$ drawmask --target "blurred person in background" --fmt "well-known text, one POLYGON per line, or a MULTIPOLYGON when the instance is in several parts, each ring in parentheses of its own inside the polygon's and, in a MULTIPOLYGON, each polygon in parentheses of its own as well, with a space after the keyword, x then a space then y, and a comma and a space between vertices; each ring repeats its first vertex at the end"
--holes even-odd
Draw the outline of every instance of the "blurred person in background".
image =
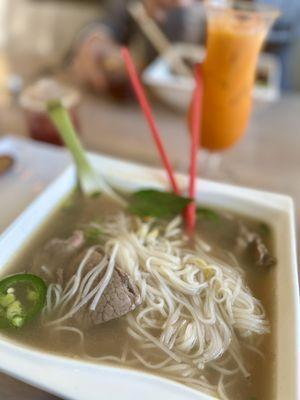
MULTIPOLYGON (((108 88, 109 80, 116 79, 118 74, 122 75, 123 64, 120 55, 120 47, 127 44, 132 50, 137 65, 141 70, 156 57, 156 52, 128 11, 129 0, 112 0, 106 2, 105 15, 102 19, 92 22, 80 32, 75 40, 73 51, 73 66, 76 74, 82 82, 89 84, 97 92, 108 88)), ((170 42, 203 42, 204 24, 204 12, 201 6, 196 8, 196 14, 194 7, 187 7, 193 5, 193 0, 144 0, 143 5, 148 15, 155 20, 170 42)))
POLYGON ((282 90, 291 90, 293 89, 290 75, 293 44, 300 38, 300 0, 263 0, 263 3, 275 6, 279 8, 281 12, 281 16, 279 17, 270 33, 265 47, 265 51, 274 55, 277 56, 280 62, 282 72, 281 79, 281 86, 282 90))
MULTIPOLYGON (((141 70, 155 57, 156 53, 154 49, 145 37, 128 11, 129 0, 110 0, 105 3, 105 17, 92 22, 80 32, 74 42, 72 53, 72 64, 76 74, 79 79, 97 91, 102 91, 108 88, 109 80, 120 79, 125 79, 122 73, 122 61, 120 57, 120 47, 125 44, 130 46, 138 57, 136 61, 141 70)), ((205 36, 205 14, 202 5, 203 1, 191 0, 143 0, 144 7, 149 16, 154 19, 171 42, 191 42, 203 44, 205 36)), ((282 68, 281 86, 284 91, 292 89, 289 77, 289 66, 293 42, 300 36, 300 0, 266 0, 262 2, 280 8, 282 15, 275 24, 267 41, 265 51, 274 55, 278 58, 282 68)), ((103 1, 99 1, 99 5, 103 5, 103 1)))

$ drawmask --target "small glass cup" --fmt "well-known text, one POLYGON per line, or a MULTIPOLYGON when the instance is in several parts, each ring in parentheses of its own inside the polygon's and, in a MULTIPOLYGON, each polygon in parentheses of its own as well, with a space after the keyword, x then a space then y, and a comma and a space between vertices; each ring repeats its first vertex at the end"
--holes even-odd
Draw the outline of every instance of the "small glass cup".
POLYGON ((79 93, 75 90, 66 86, 64 86, 52 79, 41 79, 34 84, 26 88, 21 95, 20 100, 20 104, 24 111, 29 130, 30 136, 35 140, 49 143, 57 145, 64 145, 57 130, 48 116, 46 105, 49 100, 53 99, 57 99, 61 100, 63 105, 68 109, 72 120, 77 131, 80 132, 80 127, 78 113, 78 107, 80 99, 79 93))

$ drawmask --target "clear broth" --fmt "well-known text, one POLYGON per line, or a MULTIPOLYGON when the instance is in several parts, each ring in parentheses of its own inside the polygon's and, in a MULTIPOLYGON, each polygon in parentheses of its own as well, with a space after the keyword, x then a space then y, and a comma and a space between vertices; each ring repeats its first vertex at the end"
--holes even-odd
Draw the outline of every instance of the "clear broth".
MULTIPOLYGON (((275 290, 274 267, 268 270, 264 270, 246 265, 246 280, 254 295, 261 300, 266 311, 267 316, 270 321, 272 333, 263 337, 259 349, 264 355, 264 360, 254 353, 247 352, 245 359, 246 365, 252 377, 248 380, 240 376, 238 381, 228 392, 230 399, 237 400, 270 400, 274 398, 275 364, 275 339, 274 330, 276 313, 274 307, 275 290)), ((75 194, 59 208, 30 240, 28 244, 4 270, 2 276, 18 272, 30 272, 37 251, 50 239, 54 237, 67 237, 75 229, 104 215, 118 211, 118 207, 112 204, 103 197, 92 199, 84 200, 77 194, 75 194)), ((1 331, 3 334, 27 346, 73 358, 84 358, 76 336, 69 333, 61 333, 52 337, 36 320, 20 330, 1 331)), ((127 342, 132 340, 126 332, 126 319, 124 317, 92 328, 86 333, 85 348, 86 352, 93 357, 120 355, 127 342)), ((199 218, 197 229, 201 232, 203 240, 215 247, 226 249, 232 228, 230 220, 240 219, 254 231, 260 231, 262 224, 258 221, 218 210, 221 218, 218 222, 208 218, 199 218)), ((268 231, 265 238, 268 247, 272 249, 272 232, 268 231)), ((147 370, 142 364, 139 369, 147 370)), ((155 373, 153 370, 147 372, 155 373)))

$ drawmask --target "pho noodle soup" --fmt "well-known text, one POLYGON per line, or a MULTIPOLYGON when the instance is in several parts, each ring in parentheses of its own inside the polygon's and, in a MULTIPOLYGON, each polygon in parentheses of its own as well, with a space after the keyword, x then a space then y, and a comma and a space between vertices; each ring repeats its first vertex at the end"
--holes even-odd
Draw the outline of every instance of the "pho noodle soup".
MULTIPOLYGON (((167 212, 159 217, 142 216, 138 204, 126 211, 103 196, 87 199, 76 193, 66 200, 2 274, 0 284, 0 321, 1 333, 19 342, 45 351, 99 363, 106 363, 145 371, 171 379, 221 399, 265 400, 273 398, 274 364, 274 342, 273 329, 275 309, 273 309, 275 260, 272 255, 272 232, 264 223, 225 211, 199 207, 197 211, 197 227, 193 239, 186 235, 182 216, 167 212)), ((161 206, 163 202, 156 202, 153 207, 161 206)))

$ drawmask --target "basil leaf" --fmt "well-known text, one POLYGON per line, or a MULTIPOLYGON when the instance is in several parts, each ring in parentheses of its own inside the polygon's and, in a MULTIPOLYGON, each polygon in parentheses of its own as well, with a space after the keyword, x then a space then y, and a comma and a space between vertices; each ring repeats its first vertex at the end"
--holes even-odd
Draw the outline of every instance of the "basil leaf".
POLYGON ((170 192, 165 192, 152 189, 147 189, 135 192, 130 198, 128 211, 133 214, 143 217, 149 216, 156 217, 172 217, 177 215, 181 213, 184 209, 192 200, 188 198, 180 196, 170 192))
POLYGON ((214 211, 208 208, 202 207, 198 207, 197 210, 197 216, 203 218, 208 219, 212 221, 217 221, 221 218, 220 217, 217 212, 214 211))

